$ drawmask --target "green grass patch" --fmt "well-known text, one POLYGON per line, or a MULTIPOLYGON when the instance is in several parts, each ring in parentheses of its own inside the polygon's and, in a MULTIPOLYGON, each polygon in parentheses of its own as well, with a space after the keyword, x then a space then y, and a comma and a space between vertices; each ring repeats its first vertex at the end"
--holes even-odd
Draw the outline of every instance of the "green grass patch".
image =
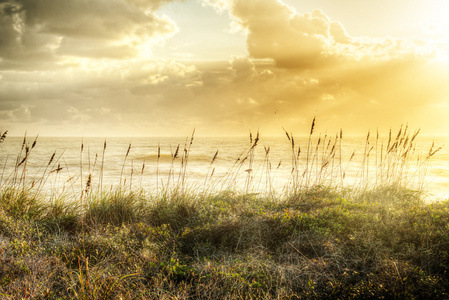
POLYGON ((429 203, 411 201, 409 204, 376 202, 359 197, 355 199, 302 196, 301 202, 291 200, 277 201, 253 195, 239 195, 235 193, 220 193, 203 197, 179 197, 171 200, 146 198, 138 194, 117 193, 100 196, 96 202, 87 202, 85 211, 76 208, 55 210, 54 205, 42 206, 37 214, 19 213, 7 203, 12 194, 4 194, 0 217, 1 242, 0 292, 4 297, 12 299, 18 295, 43 299, 104 299, 119 298, 156 299, 161 297, 172 298, 290 298, 294 299, 321 298, 447 298, 449 291, 447 276, 449 269, 449 202, 429 203))

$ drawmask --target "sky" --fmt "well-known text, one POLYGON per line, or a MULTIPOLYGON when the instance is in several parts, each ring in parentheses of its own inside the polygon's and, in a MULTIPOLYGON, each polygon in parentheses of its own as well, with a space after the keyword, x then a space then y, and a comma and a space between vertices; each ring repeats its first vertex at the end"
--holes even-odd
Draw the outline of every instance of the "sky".
POLYGON ((71 136, 188 136, 194 128, 198 136, 230 136, 247 135, 249 130, 268 136, 284 134, 283 128, 296 135, 307 134, 312 120, 316 115, 316 127, 320 132, 335 133, 341 129, 348 134, 355 135, 377 130, 385 133, 406 123, 426 135, 449 135, 449 0, 356 0, 71 0, 0 0, 0 131, 8 130, 10 135, 71 136))

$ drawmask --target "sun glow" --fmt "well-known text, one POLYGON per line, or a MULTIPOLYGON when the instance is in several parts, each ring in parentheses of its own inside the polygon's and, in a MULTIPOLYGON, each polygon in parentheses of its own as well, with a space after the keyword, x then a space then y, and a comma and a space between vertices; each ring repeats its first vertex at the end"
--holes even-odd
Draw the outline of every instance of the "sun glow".
POLYGON ((441 0, 436 3, 433 9, 433 13, 432 18, 428 20, 428 30, 431 35, 435 38, 439 39, 443 39, 449 41, 449 1, 445 0, 441 0))
POLYGON ((147 135, 180 135, 191 125, 204 135, 242 135, 242 129, 259 128, 266 134, 277 135, 281 127, 295 131, 317 115, 323 128, 345 128, 353 134, 364 134, 368 128, 386 128, 407 122, 426 131, 429 135, 442 133, 449 125, 447 102, 449 93, 449 0, 381 0, 377 1, 329 0, 302 1, 294 0, 152 0, 129 0, 113 1, 105 7, 102 0, 64 1, 50 9, 45 1, 0 0, 0 128, 11 129, 11 134, 20 135, 32 128, 44 135, 147 135))

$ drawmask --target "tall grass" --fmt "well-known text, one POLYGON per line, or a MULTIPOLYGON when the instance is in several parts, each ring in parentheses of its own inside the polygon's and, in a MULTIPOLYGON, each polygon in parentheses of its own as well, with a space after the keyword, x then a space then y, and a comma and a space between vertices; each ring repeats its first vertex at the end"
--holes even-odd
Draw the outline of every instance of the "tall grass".
POLYGON ((307 139, 307 146, 305 157, 301 158, 301 149, 299 145, 295 146, 295 138, 284 129, 287 138, 291 145, 291 179, 288 187, 284 190, 290 193, 305 195, 307 191, 314 190, 318 187, 343 192, 351 191, 353 195, 362 194, 367 191, 388 186, 395 186, 399 188, 407 188, 419 191, 423 190, 425 183, 425 177, 430 159, 441 149, 432 144, 428 151, 421 152, 417 150, 416 140, 419 130, 412 133, 408 130, 408 126, 400 128, 395 138, 393 138, 391 129, 386 147, 379 137, 378 131, 373 146, 370 131, 366 136, 362 154, 356 155, 355 149, 349 157, 343 157, 343 129, 338 133, 333 140, 326 135, 321 139, 321 135, 313 142, 315 118, 312 123, 310 133, 307 139))
MULTIPOLYGON (((434 155, 441 149, 432 144, 428 150, 420 150, 415 143, 420 130, 411 132, 406 124, 395 134, 390 130, 387 141, 381 139, 377 131, 374 138, 368 131, 362 153, 345 149, 344 153, 353 153, 345 158, 343 154, 344 141, 342 129, 334 136, 323 135, 316 136, 315 131, 316 119, 313 118, 308 136, 298 138, 284 129, 290 149, 290 158, 276 162, 271 161, 270 152, 274 145, 263 146, 259 151, 261 136, 258 131, 254 137, 250 131, 248 148, 242 151, 225 173, 219 175, 215 171, 214 164, 220 157, 221 149, 217 149, 205 170, 203 180, 189 181, 189 164, 195 132, 187 139, 183 148, 178 144, 171 152, 171 159, 167 175, 161 176, 160 171, 161 145, 157 146, 157 158, 155 164, 155 189, 142 185, 143 176, 153 176, 152 173, 144 174, 145 162, 143 162, 139 181, 133 180, 135 175, 134 160, 127 161, 132 147, 130 143, 123 157, 118 185, 105 187, 104 180, 105 155, 107 151, 107 143, 105 139, 101 154, 101 163, 97 166, 98 152, 91 166, 90 149, 88 155, 88 171, 84 162, 84 141, 81 141, 80 153, 79 174, 72 174, 66 183, 72 191, 79 190, 81 203, 89 195, 100 195, 109 190, 118 188, 120 192, 144 192, 156 195, 184 194, 199 191, 213 193, 230 191, 247 194, 252 193, 281 197, 285 195, 291 198, 319 189, 343 193, 362 194, 366 191, 387 186, 394 186, 422 191, 425 185, 425 179, 429 162, 434 155), (290 164, 290 175, 282 187, 277 184, 281 165, 285 166, 290 164), (301 140, 305 142, 305 146, 300 144, 301 140), (138 188, 135 182, 140 182, 138 188)), ((43 165, 40 174, 35 174, 29 180, 27 164, 38 141, 37 136, 30 145, 25 135, 12 175, 5 174, 6 160, 1 179, 1 187, 20 187, 24 191, 32 192, 37 196, 43 192, 49 178, 65 171, 60 162, 64 153, 57 155, 54 151, 47 164, 43 165)), ((6 132, 0 135, 1 142, 6 138, 6 132)), ((67 198, 68 190, 64 188, 63 192, 67 198)))
MULTIPOLYGON (((24 138, 12 174, 2 174, 0 185, 0 295, 6 299, 26 298, 45 299, 242 299, 261 298, 265 299, 400 298, 447 298, 449 287, 446 278, 449 271, 447 245, 449 241, 449 203, 425 204, 420 194, 430 160, 441 149, 434 145, 420 152, 416 141, 419 131, 411 132, 406 125, 395 134, 391 130, 387 141, 368 133, 361 153, 345 148, 343 130, 334 135, 316 135, 314 118, 308 136, 298 138, 284 129, 290 153, 284 162, 272 161, 273 146, 260 146, 263 136, 250 134, 248 145, 222 175, 214 171, 224 149, 217 149, 211 156, 203 179, 190 183, 188 166, 192 158, 194 133, 187 139, 183 148, 178 145, 172 152, 167 175, 160 175, 161 146, 158 144, 155 165, 142 163, 140 186, 134 178, 135 173, 130 144, 123 154, 123 163, 119 166, 118 185, 107 185, 104 180, 107 148, 105 140, 101 154, 101 163, 97 164, 97 154, 92 165, 89 150, 86 157, 83 140, 80 149, 80 166, 72 174, 60 154, 54 152, 44 160, 39 176, 29 176, 28 162, 39 142, 37 137, 30 143, 24 138), (69 186, 57 192, 47 193, 46 183, 64 172, 69 173, 69 179, 62 181, 69 186), (281 188, 274 185, 281 165, 288 165, 289 178, 281 188), (155 191, 142 185, 142 176, 156 176, 155 191), (156 170, 144 174, 146 168, 156 170)), ((6 133, 0 133, 0 144, 6 137, 6 133)))

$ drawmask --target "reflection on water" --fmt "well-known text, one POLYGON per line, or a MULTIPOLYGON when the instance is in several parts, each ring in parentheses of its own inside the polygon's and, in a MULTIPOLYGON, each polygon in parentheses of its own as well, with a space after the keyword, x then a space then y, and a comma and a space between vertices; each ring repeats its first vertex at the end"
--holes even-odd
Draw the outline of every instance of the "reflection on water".
MULTIPOLYGON (((31 150, 23 173, 21 168, 19 174, 14 174, 14 168, 18 163, 18 155, 21 151, 23 138, 9 137, 0 146, 0 162, 2 166, 2 182, 12 180, 16 177, 25 176, 28 180, 37 182, 45 173, 47 178, 43 184, 43 190, 52 191, 71 190, 75 192, 81 189, 90 173, 93 187, 117 185, 121 182, 136 188, 143 188, 149 191, 158 189, 170 180, 172 184, 185 179, 180 174, 185 173, 186 184, 202 189, 207 184, 214 183, 214 188, 224 188, 232 182, 238 188, 244 188, 249 177, 251 178, 251 191, 259 191, 270 187, 280 192, 292 180, 292 171, 297 173, 298 178, 319 177, 311 180, 349 185, 357 179, 370 180, 377 184, 388 168, 375 167, 382 164, 391 168, 402 161, 389 162, 381 161, 386 155, 388 137, 376 141, 375 137, 366 142, 366 137, 354 138, 344 138, 341 142, 333 136, 318 135, 313 137, 309 147, 308 137, 296 138, 294 152, 287 137, 261 137, 251 156, 246 157, 251 146, 249 138, 245 137, 213 138, 195 137, 191 146, 189 138, 108 138, 105 145, 105 140, 100 138, 38 138, 36 147, 31 150), (218 150, 218 155, 211 165, 212 159, 218 150), (48 165, 54 152, 56 158, 48 165), (130 143, 132 148, 125 158, 130 143), (305 169, 309 170, 309 175, 304 174, 305 169), (188 149, 187 156, 184 149, 188 149)), ((404 168, 400 169, 402 176, 414 184, 425 184, 426 191, 440 198, 449 197, 449 169, 447 165, 449 161, 448 138, 444 137, 422 138, 417 139, 404 168), (442 147, 427 163, 425 159, 433 142, 435 143, 434 149, 442 147)), ((30 138, 27 145, 31 146, 34 139, 30 138)), ((23 148, 21 159, 26 154, 23 148)))

